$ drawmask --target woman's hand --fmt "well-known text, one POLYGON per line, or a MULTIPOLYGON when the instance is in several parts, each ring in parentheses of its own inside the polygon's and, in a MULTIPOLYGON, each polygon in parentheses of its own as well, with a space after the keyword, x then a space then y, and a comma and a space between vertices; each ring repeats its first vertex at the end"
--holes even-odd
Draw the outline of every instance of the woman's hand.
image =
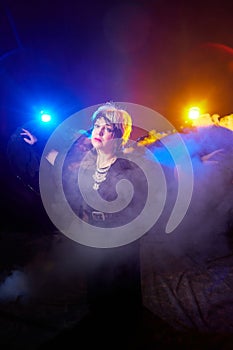
POLYGON ((220 153, 224 151, 223 149, 220 149, 216 150, 212 152, 201 157, 202 162, 206 164, 208 163, 209 164, 215 164, 220 163, 218 162, 220 161, 215 158, 213 158, 215 155, 220 153))
POLYGON ((38 141, 36 137, 27 130, 23 128, 22 127, 22 132, 19 134, 22 136, 26 136, 22 138, 24 139, 23 140, 30 145, 33 145, 38 141))

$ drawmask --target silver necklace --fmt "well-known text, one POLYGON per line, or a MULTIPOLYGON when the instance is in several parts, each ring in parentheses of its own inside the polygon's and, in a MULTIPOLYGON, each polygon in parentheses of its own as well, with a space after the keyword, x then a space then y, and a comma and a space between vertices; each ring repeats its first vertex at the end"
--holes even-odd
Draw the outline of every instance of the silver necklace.
POLYGON ((93 177, 94 181, 93 188, 94 190, 98 190, 100 186, 100 184, 106 180, 107 174, 112 164, 115 162, 116 158, 114 157, 111 161, 109 165, 101 168, 97 165, 96 168, 95 172, 92 177, 93 177))

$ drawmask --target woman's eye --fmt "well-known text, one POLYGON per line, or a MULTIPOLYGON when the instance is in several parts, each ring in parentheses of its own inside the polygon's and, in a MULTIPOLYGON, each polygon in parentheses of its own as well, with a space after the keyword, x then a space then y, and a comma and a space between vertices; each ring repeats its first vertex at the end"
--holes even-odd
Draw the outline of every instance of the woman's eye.
POLYGON ((106 131, 109 133, 112 133, 113 131, 114 130, 110 127, 104 127, 98 124, 94 124, 94 129, 99 129, 101 127, 106 131))

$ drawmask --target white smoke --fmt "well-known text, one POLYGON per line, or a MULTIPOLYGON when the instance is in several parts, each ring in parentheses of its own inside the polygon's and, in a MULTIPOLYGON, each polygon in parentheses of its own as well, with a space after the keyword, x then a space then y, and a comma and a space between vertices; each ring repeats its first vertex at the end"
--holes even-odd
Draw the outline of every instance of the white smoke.
MULTIPOLYGON (((210 126, 212 127, 195 128, 186 133, 181 135, 188 149, 193 166, 194 182, 193 192, 191 202, 187 212, 182 222, 171 234, 167 235, 164 230, 177 194, 177 185, 176 170, 177 164, 172 163, 170 159, 168 159, 166 147, 157 147, 155 143, 152 149, 155 155, 158 154, 159 160, 164 167, 164 171, 169 175, 167 204, 161 217, 151 231, 142 240, 142 247, 147 246, 147 249, 151 249, 158 254, 156 260, 157 264, 157 268, 161 265, 169 265, 166 257, 169 249, 171 254, 179 257, 193 254, 192 258, 197 258, 197 255, 204 259, 212 254, 220 254, 226 252, 229 248, 228 238, 225 234, 232 219, 233 201, 233 131, 220 127, 210 126), (148 246, 147 241, 151 243, 148 246)), ((164 138, 169 147, 177 147, 175 135, 171 135, 164 138)), ((177 165, 182 169, 182 164, 177 165)))

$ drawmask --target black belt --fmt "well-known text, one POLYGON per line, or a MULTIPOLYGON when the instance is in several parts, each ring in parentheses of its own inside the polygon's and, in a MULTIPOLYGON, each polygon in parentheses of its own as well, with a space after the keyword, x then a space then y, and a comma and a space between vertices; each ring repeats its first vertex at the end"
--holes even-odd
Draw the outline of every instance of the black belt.
POLYGON ((93 211, 91 214, 93 220, 96 221, 102 222, 107 220, 111 218, 112 216, 112 214, 110 213, 106 213, 97 211, 93 211))

